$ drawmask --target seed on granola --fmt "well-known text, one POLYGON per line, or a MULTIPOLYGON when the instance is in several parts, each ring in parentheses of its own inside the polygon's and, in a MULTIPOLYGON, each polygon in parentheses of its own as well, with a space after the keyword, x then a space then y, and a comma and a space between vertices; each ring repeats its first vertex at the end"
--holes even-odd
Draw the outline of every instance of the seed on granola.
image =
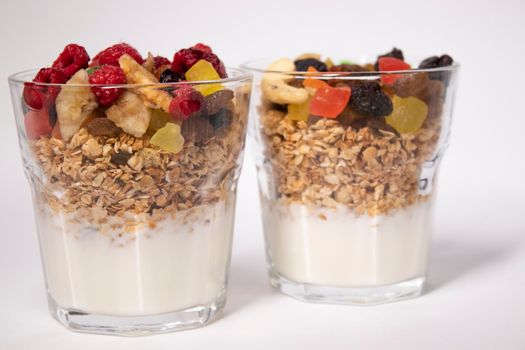
POLYGON ((126 165, 131 156, 131 154, 125 151, 119 151, 119 152, 112 154, 111 157, 110 161, 114 164, 119 165, 126 165))

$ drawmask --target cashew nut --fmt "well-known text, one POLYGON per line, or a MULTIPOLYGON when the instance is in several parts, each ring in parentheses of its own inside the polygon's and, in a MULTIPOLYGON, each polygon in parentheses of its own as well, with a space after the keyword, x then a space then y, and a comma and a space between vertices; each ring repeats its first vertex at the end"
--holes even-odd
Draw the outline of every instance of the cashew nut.
MULTIPOLYGON (((285 74, 271 73, 265 73, 262 78, 261 85, 262 92, 265 98, 272 102, 280 104, 300 104, 305 102, 309 96, 308 92, 303 88, 297 88, 289 85, 286 83, 294 78, 285 74)), ((293 61, 286 59, 280 59, 269 65, 268 70, 270 71, 293 72, 295 68, 293 61)))

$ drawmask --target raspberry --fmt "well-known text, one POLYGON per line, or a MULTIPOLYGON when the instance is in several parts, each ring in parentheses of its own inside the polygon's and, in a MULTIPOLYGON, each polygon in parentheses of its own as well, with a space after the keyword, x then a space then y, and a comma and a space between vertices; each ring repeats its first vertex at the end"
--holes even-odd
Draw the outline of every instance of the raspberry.
POLYGON ((76 44, 69 44, 64 48, 62 52, 58 57, 53 63, 52 67, 56 68, 61 70, 68 79, 71 77, 79 70, 87 67, 90 58, 85 48, 76 44))
POLYGON ((162 66, 165 65, 171 65, 171 62, 166 57, 160 56, 155 56, 154 59, 154 68, 157 69, 162 66))
POLYGON ((175 95, 172 100, 169 107, 169 111, 173 118, 181 120, 185 120, 191 117, 196 115, 203 109, 204 103, 204 98, 201 93, 197 91, 190 87, 185 86, 178 89, 174 92, 175 95))
POLYGON ((172 65, 172 70, 180 75, 184 75, 188 69, 192 67, 196 63, 200 60, 203 59, 211 63, 221 78, 226 78, 227 74, 225 68, 223 64, 220 60, 214 53, 210 52, 204 51, 200 48, 192 47, 193 48, 182 49, 175 53, 173 58, 172 65))
MULTIPOLYGON (((126 84, 126 76, 122 69, 119 67, 109 65, 105 65, 94 71, 89 77, 89 84, 118 85, 126 84)), ((95 86, 90 88, 97 98, 98 103, 103 107, 106 107, 112 104, 120 95, 123 89, 117 88, 99 87, 95 86)))
POLYGON ((92 67, 102 65, 106 65, 119 66, 118 60, 122 55, 127 54, 134 58, 141 65, 144 61, 142 57, 138 51, 127 43, 119 43, 107 48, 96 55, 93 59, 90 65, 92 67))
POLYGON ((191 48, 193 48, 199 50, 203 52, 212 53, 212 49, 208 46, 204 44, 200 43, 198 43, 191 48))
MULTIPOLYGON (((25 83, 23 94, 24 102, 31 108, 35 110, 39 110, 43 108, 45 102, 54 103, 56 97, 60 91, 60 86, 47 86, 30 83, 25 83)), ((40 83, 45 83, 62 84, 66 82, 67 78, 61 70, 57 68, 41 68, 33 80, 33 82, 40 83)))

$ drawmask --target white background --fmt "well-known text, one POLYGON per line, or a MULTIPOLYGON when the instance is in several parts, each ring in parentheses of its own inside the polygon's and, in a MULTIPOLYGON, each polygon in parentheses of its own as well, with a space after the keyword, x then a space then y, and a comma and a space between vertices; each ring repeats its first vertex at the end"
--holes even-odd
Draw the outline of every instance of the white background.
POLYGON ((525 4, 524 0, 476 1, 408 1, 402 0, 366 1, 271 1, 259 2, 218 0, 184 1, 53 1, 1 0, 0 5, 0 142, 1 162, 0 197, 0 349, 199 349, 294 349, 525 349, 525 4), (145 54, 149 50, 171 57, 175 50, 201 41, 211 45, 229 66, 234 66, 249 59, 317 51, 340 57, 354 57, 364 53, 384 53, 394 45, 409 53, 424 55, 448 53, 462 63, 451 145, 442 165, 428 293, 419 299, 374 307, 329 306, 302 303, 273 292, 267 284, 254 166, 249 145, 240 185, 229 299, 223 318, 206 328, 185 332, 137 339, 75 334, 65 330, 48 315, 29 190, 21 166, 6 79, 9 73, 50 64, 66 43, 75 42, 84 45, 92 55, 117 41, 128 41, 145 54))

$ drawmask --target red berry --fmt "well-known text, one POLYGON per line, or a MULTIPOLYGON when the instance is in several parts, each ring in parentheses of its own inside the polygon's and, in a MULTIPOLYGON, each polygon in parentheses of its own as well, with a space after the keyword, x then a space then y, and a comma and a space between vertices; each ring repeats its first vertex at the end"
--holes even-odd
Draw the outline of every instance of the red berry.
MULTIPOLYGON (((54 103, 56 97, 60 91, 60 86, 48 86, 30 83, 25 83, 23 94, 24 102, 31 108, 37 110, 42 109, 46 101, 49 103, 54 103)), ((45 83, 62 84, 67 82, 67 78, 61 70, 57 68, 41 68, 33 80, 33 82, 40 83, 45 83)))
POLYGON ((62 52, 58 57, 53 63, 52 67, 60 69, 68 79, 72 76, 79 70, 87 67, 90 58, 85 48, 76 44, 69 44, 64 48, 62 52))
POLYGON ((174 91, 174 96, 171 102, 169 107, 169 111, 173 118, 181 120, 185 120, 189 118, 198 114, 202 109, 204 105, 204 99, 203 95, 199 92, 190 87, 185 86, 178 89, 174 91))
POLYGON ((166 57, 160 56, 155 56, 154 59, 154 68, 157 69, 162 66, 165 65, 169 65, 172 63, 166 57))
MULTIPOLYGON (((120 67, 109 65, 104 65, 92 73, 89 77, 89 84, 108 85, 119 85, 126 84, 126 75, 120 67)), ((123 90, 120 88, 112 88, 105 86, 101 86, 99 87, 95 86, 90 88, 95 95, 100 106, 107 107, 117 100, 123 90)))
MULTIPOLYGON (((378 67, 380 71, 398 71, 410 69, 410 65, 400 59, 392 57, 380 57, 378 60, 378 67)), ((396 81, 402 76, 399 74, 388 74, 381 76, 381 81, 385 84, 391 85, 396 81)))
POLYGON ((50 135, 54 127, 50 123, 48 111, 44 107, 44 109, 37 111, 30 110, 24 117, 24 122, 26 134, 29 139, 37 139, 41 136, 50 135))
POLYGON ((212 49, 208 46, 204 44, 200 43, 198 43, 191 48, 193 48, 204 52, 211 53, 212 53, 212 49))
POLYGON ((223 64, 220 60, 214 53, 210 52, 204 51, 198 48, 192 47, 193 48, 182 49, 175 53, 173 58, 172 65, 172 70, 176 73, 182 76, 197 62, 202 59, 203 59, 211 63, 216 71, 217 71, 221 78, 226 78, 227 74, 225 68, 223 64))
POLYGON ((107 48, 96 55, 93 59, 90 65, 91 67, 104 65, 108 65, 119 66, 118 60, 122 55, 127 54, 136 60, 139 64, 143 64, 144 60, 138 51, 127 43, 119 43, 107 48))

